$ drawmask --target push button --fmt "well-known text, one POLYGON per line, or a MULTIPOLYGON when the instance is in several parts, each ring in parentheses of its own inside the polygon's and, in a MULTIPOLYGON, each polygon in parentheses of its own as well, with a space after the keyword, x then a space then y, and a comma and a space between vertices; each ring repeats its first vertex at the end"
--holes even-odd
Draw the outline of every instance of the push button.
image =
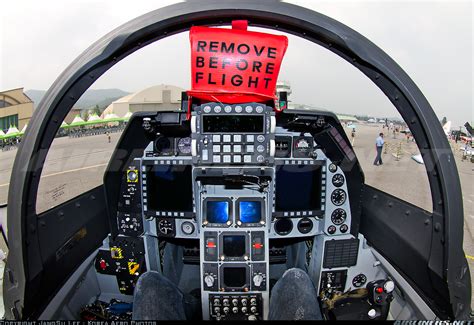
POLYGON ((246 148, 246 152, 249 153, 254 153, 254 146, 252 145, 247 145, 246 148))
POLYGON ((236 155, 233 157, 234 163, 241 163, 242 159, 241 161, 241 157, 240 155, 236 155))
POLYGON ((246 138, 247 142, 254 142, 255 140, 255 139, 254 135, 246 135, 246 138))
POLYGON ((241 142, 242 140, 242 136, 240 135, 234 135, 234 142, 241 142))
POLYGON ((205 252, 204 259, 207 261, 217 261, 217 234, 215 233, 207 233, 205 236, 205 252))
POLYGON ((224 145, 223 148, 223 152, 226 153, 230 153, 231 151, 231 145, 224 145))
POLYGON ((219 145, 213 145, 213 152, 216 153, 220 153, 221 149, 221 146, 219 145))
POLYGON ((231 142, 231 135, 230 135, 226 134, 228 135, 223 135, 223 142, 231 142))
POLYGON ((241 153, 242 151, 242 146, 240 145, 234 145, 234 153, 241 153))
POLYGON ((219 135, 213 135, 212 137, 212 141, 215 143, 217 143, 221 141, 221 136, 219 135))

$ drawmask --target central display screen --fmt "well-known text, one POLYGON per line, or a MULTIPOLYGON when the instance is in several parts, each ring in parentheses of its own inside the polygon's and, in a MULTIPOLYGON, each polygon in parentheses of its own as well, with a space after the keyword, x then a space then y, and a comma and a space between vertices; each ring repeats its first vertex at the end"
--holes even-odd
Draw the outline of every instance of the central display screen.
POLYGON ((322 165, 278 165, 276 171, 276 190, 275 207, 277 212, 294 211, 313 211, 321 209, 321 179, 322 165))
POLYGON ((245 248, 245 236, 243 235, 224 235, 223 240, 224 249, 223 249, 225 257, 243 257, 246 251, 245 248))
POLYGON ((240 201, 239 204, 239 220, 243 223, 258 223, 261 221, 262 217, 262 202, 260 201, 240 201))
POLYGON ((223 269, 224 281, 225 286, 233 288, 238 288, 242 287, 246 285, 246 268, 244 267, 227 267, 223 269))
POLYGON ((226 223, 229 219, 229 202, 227 201, 207 201, 206 218, 206 220, 210 223, 222 224, 226 223))
POLYGON ((147 168, 146 177, 147 201, 147 210, 157 211, 180 212, 193 212, 192 177, 192 167, 188 165, 154 165, 147 168))
POLYGON ((209 116, 203 116, 203 132, 206 133, 264 133, 264 116, 260 115, 211 115, 209 116))

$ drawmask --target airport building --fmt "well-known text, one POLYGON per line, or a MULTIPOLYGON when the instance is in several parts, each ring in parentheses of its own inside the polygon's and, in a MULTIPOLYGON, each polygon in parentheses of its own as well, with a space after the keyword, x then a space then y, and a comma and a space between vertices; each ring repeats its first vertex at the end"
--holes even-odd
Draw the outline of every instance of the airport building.
POLYGON ((124 116, 127 112, 150 111, 156 111, 172 109, 180 109, 181 105, 181 96, 184 89, 176 86, 168 85, 156 85, 123 97, 111 103, 102 114, 102 118, 109 114, 115 114, 120 117, 124 116))
POLYGON ((23 92, 23 88, 18 88, 0 92, 0 130, 6 132, 11 126, 15 126, 21 131, 25 125, 28 124, 33 112, 33 101, 23 92))

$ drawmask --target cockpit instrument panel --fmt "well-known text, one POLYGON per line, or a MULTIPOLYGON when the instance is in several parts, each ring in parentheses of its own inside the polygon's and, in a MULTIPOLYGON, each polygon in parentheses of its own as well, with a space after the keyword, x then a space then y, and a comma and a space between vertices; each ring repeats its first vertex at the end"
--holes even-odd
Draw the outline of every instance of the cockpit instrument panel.
MULTIPOLYGON (((178 240, 183 244, 182 261, 194 274, 198 274, 203 318, 217 320, 240 320, 267 319, 272 279, 278 278, 277 267, 294 259, 292 244, 281 244, 284 240, 315 242, 312 249, 301 255, 320 261, 309 268, 321 288, 328 287, 327 295, 353 287, 362 287, 367 283, 376 279, 366 270, 354 274, 352 270, 359 261, 360 239, 350 234, 351 212, 347 178, 341 167, 331 160, 312 134, 277 125, 273 108, 259 103, 228 104, 218 103, 204 103, 193 107, 188 132, 169 132, 170 128, 156 134, 156 138, 150 141, 142 156, 135 159, 125 174, 117 221, 120 235, 142 240, 146 251, 144 258, 137 263, 150 270, 161 270, 164 258, 162 245, 171 239, 178 240)), ((116 275, 125 291, 129 293, 136 279, 124 271, 116 275)), ((315 126, 322 129, 328 126, 328 119, 317 117, 315 126)), ((110 272, 110 259, 101 252, 105 269, 100 273, 110 272)))

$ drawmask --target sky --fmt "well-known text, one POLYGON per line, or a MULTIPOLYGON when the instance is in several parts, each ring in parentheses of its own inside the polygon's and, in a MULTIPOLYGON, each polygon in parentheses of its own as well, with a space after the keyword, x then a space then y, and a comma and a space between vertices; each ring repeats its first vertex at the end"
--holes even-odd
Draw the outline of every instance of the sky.
MULTIPOLYGON (((440 119, 445 116, 452 121, 454 128, 474 119, 473 94, 473 5, 471 1, 321 1, 293 0, 288 2, 307 7, 340 21, 362 34, 390 55, 408 74, 423 92, 440 119)), ((3 3, 0 12, 0 90, 22 87, 29 89, 48 89, 65 68, 90 45, 108 32, 136 17, 177 1, 81 0, 10 0, 3 3)), ((350 64, 331 52, 305 40, 289 35, 289 46, 282 65, 279 79, 290 82, 293 91, 290 100, 320 107, 340 113, 365 114, 378 117, 396 117, 400 115, 382 92, 364 75, 350 64)), ((190 89, 190 54, 188 33, 182 33, 165 39, 145 47, 118 63, 91 86, 95 89, 106 88, 117 88, 132 92, 157 84, 170 84, 190 89)))

